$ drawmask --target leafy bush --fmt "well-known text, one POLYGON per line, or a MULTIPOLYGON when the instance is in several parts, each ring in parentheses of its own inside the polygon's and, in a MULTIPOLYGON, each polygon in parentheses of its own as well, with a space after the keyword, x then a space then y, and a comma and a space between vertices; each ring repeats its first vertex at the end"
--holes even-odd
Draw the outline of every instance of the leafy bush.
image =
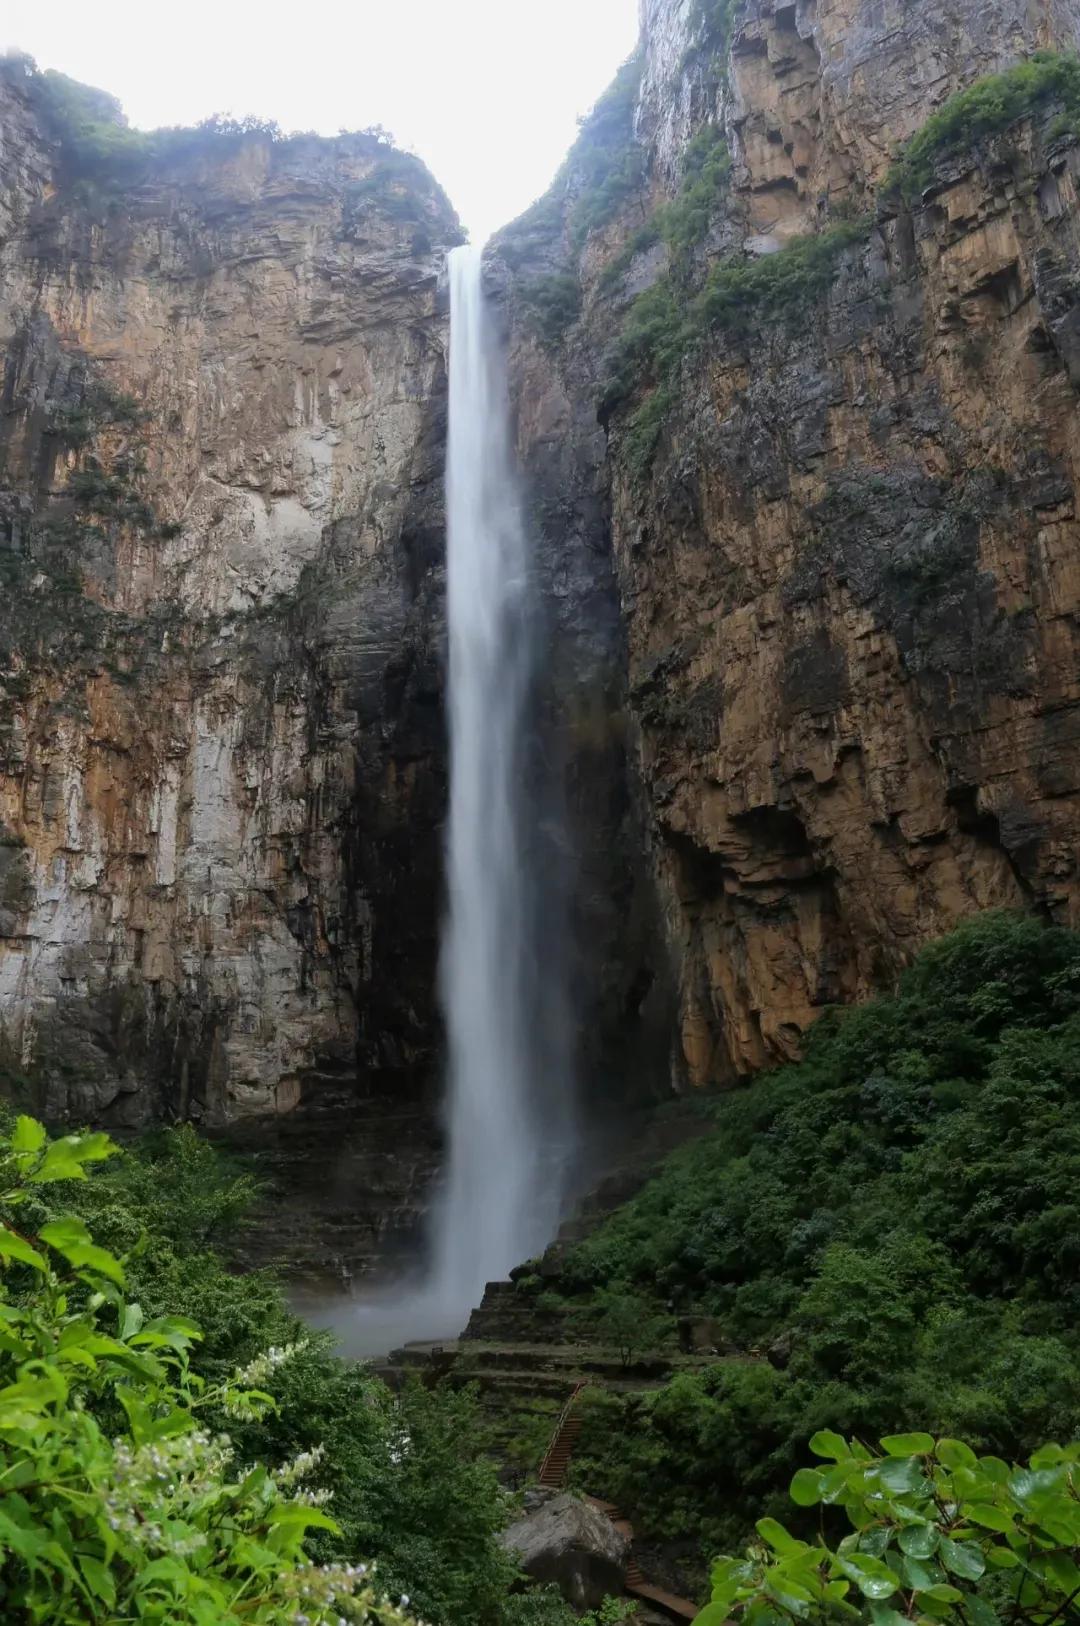
POLYGON ((1012 1468, 999 1457, 981 1456, 959 1440, 911 1432, 881 1439, 882 1456, 826 1430, 813 1437, 810 1450, 831 1465, 818 1470, 800 1468, 791 1485, 791 1498, 801 1507, 842 1508, 852 1529, 833 1549, 821 1534, 813 1544, 795 1538, 774 1518, 757 1521, 758 1541, 743 1558, 721 1558, 714 1567, 712 1600, 697 1617, 699 1626, 721 1626, 732 1617, 751 1626, 770 1626, 782 1619, 866 1621, 874 1626, 895 1626, 912 1619, 994 1626, 1006 1618, 1017 1626, 1068 1619, 1080 1591, 1080 1445, 1040 1447, 1026 1468, 1012 1468))
POLYGON ((514 1568, 494 1538, 506 1519, 506 1499, 483 1449, 483 1430, 474 1394, 412 1385, 396 1396, 364 1368, 336 1358, 331 1335, 312 1333, 291 1313, 268 1271, 235 1275, 215 1250, 235 1234, 258 1187, 249 1170, 185 1127, 156 1134, 134 1151, 120 1151, 90 1179, 63 1191, 64 1212, 76 1212, 113 1251, 124 1254, 128 1288, 150 1318, 180 1307, 202 1327, 203 1337, 190 1354, 191 1370, 207 1385, 220 1385, 269 1346, 302 1346, 275 1377, 275 1409, 255 1419, 219 1418, 243 1456, 282 1461, 320 1449, 319 1483, 331 1493, 336 1530, 318 1529, 309 1540, 310 1551, 322 1562, 346 1562, 357 1552, 377 1562, 381 1585, 393 1595, 407 1591, 418 1615, 441 1626, 494 1626, 510 1610, 514 1568))
POLYGON ((571 239, 579 249, 592 231, 607 223, 640 185, 643 178, 643 153, 634 140, 634 117, 644 58, 639 50, 622 65, 613 82, 581 122, 578 138, 555 184, 564 184, 570 175, 576 179, 579 190, 569 212, 571 239))
MULTIPOLYGON (((631 303, 621 331, 608 356, 601 408, 610 413, 646 384, 657 386, 631 419, 625 441, 627 467, 638 476, 648 471, 665 418, 676 400, 675 377, 686 353, 710 331, 747 325, 756 321, 792 318, 829 290, 844 252, 867 236, 869 228, 865 221, 844 222, 820 234, 795 239, 776 253, 754 260, 728 260, 714 266, 697 296, 689 297, 670 276, 660 277, 631 303)), ((698 228, 691 223, 709 218, 704 203, 695 203, 681 221, 686 234, 698 228)))
POLYGON ((422 222, 428 218, 428 203, 437 193, 436 184, 422 161, 414 155, 390 148, 382 148, 378 153, 369 174, 350 190, 349 209, 355 209, 356 205, 371 202, 377 203, 383 212, 403 221, 422 222))
POLYGON ((1029 60, 998 74, 984 77, 947 100, 908 143, 885 181, 884 192, 902 195, 909 202, 916 200, 932 181, 936 163, 970 149, 978 141, 1000 133, 1020 119, 1055 106, 1060 109, 1052 134, 1080 134, 1080 57, 1068 52, 1039 51, 1029 60))
POLYGON ((555 274, 539 278, 521 287, 520 296, 531 325, 543 344, 550 348, 560 343, 569 327, 576 321, 581 309, 581 288, 577 276, 572 274, 555 274))
POLYGON ((718 1319, 729 1347, 768 1352, 775 1366, 745 1352, 653 1396, 612 1402, 608 1415, 586 1422, 577 1460, 582 1482, 626 1503, 646 1534, 679 1527, 710 1542, 736 1540, 748 1517, 771 1511, 804 1436, 822 1426, 874 1438, 920 1417, 939 1434, 966 1436, 998 1456, 1021 1456, 1047 1437, 1072 1437, 1080 1423, 1080 1009, 1080 933, 992 912, 975 918, 919 956, 891 997, 822 1021, 810 1036, 806 1058, 718 1101, 716 1131, 674 1154, 652 1182, 564 1259, 560 1284, 565 1293, 634 1292, 697 1307, 718 1319), (710 1438, 727 1466, 725 1476, 700 1477, 686 1465, 710 1438))
POLYGON ((726 77, 726 57, 737 0, 693 0, 688 21, 688 30, 691 40, 679 68, 683 71, 694 58, 706 57, 719 68, 721 78, 726 77))
POLYGON ((649 1301, 636 1294, 600 1289, 593 1298, 594 1313, 593 1322, 594 1330, 601 1340, 617 1349, 624 1368, 628 1368, 636 1355, 653 1351, 669 1341, 672 1330, 670 1318, 656 1313, 649 1301))
POLYGON ((659 232, 670 248, 676 264, 684 262, 692 250, 704 240, 718 199, 726 189, 731 171, 731 155, 722 131, 714 125, 704 125, 688 143, 684 157, 685 167, 683 179, 677 197, 659 211, 659 232))
POLYGON ((230 1436, 201 1425, 200 1413, 256 1423, 274 1409, 264 1384, 293 1351, 274 1348, 214 1387, 193 1372, 188 1356, 201 1332, 186 1316, 148 1317, 127 1295, 123 1266, 75 1216, 48 1219, 34 1233, 14 1224, 43 1188, 86 1178, 86 1165, 109 1157, 112 1143, 102 1134, 70 1135, 51 1143, 37 1122, 20 1116, 11 1134, 0 1139, 0 1251, 4 1272, 0 1293, 0 1604, 5 1622, 68 1623, 122 1621, 216 1623, 400 1622, 404 1614, 375 1596, 366 1564, 313 1565, 305 1546, 309 1531, 339 1529, 320 1505, 325 1496, 304 1486, 320 1458, 311 1450, 276 1468, 241 1463, 230 1436))

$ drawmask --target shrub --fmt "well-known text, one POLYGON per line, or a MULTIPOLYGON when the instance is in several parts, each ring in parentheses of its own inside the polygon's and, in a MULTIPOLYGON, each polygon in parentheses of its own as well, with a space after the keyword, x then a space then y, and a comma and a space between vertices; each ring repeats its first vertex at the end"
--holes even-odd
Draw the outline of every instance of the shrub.
POLYGON ((1050 132, 1052 136, 1080 133, 1080 57, 1068 52, 1037 51, 1031 59, 1001 73, 984 77, 947 100, 908 143, 887 177, 882 191, 914 202, 931 182, 937 163, 966 151, 979 141, 1000 133, 1022 118, 1056 107, 1060 109, 1050 132))
MULTIPOLYGON (((867 236, 868 222, 845 222, 819 234, 794 240, 778 252, 756 260, 730 260, 714 266, 699 294, 690 298, 669 275, 662 276, 631 303, 620 334, 609 352, 600 409, 610 413, 646 384, 657 386, 630 420, 624 441, 626 465, 634 475, 642 476, 650 466, 665 419, 676 402, 676 375, 686 353, 710 331, 761 321, 793 318, 829 290, 844 252, 867 236)), ((701 219, 694 206, 685 220, 701 219)))
POLYGON ((891 997, 824 1019, 810 1035, 804 1059, 718 1101, 716 1130, 674 1154, 650 1184, 565 1257, 560 1284, 566 1294, 633 1293, 661 1302, 673 1295, 719 1319, 729 1344, 766 1350, 777 1369, 750 1355, 671 1386, 671 1397, 622 1408, 583 1435, 582 1482, 623 1499, 644 1531, 666 1529, 670 1513, 704 1540, 735 1540, 750 1517, 771 1512, 804 1434, 821 1427, 874 1437, 920 1418, 941 1435, 964 1434, 995 1455, 1022 1456, 1048 1437, 1070 1437, 1080 1425, 1080 1199, 1080 934, 1023 917, 992 913, 975 918, 919 955, 891 997), (722 1439, 730 1481, 690 1479, 691 1495, 678 1490, 693 1432, 722 1439), (753 1408, 740 1404, 745 1385, 755 1392, 753 1408))
POLYGON ((323 1494, 306 1488, 321 1453, 310 1451, 277 1468, 239 1463, 232 1440, 200 1423, 200 1413, 256 1421, 274 1409, 264 1384, 293 1351, 275 1348, 213 1387, 194 1374, 188 1357, 201 1332, 186 1316, 150 1317, 126 1295, 124 1267, 75 1216, 49 1219, 35 1233, 13 1223, 45 1187, 86 1178, 86 1168, 114 1150, 104 1134, 70 1135, 51 1143, 37 1122, 20 1116, 10 1134, 0 1138, 0 1255, 4 1270, 0 1296, 0 1481, 0 1605, 6 1622, 82 1623, 86 1620, 215 1623, 369 1622, 398 1623, 404 1615, 375 1596, 365 1565, 312 1565, 305 1546, 311 1531, 339 1528, 322 1508, 323 1494))
POLYGON ((731 170, 731 155, 722 131, 714 125, 705 125, 692 138, 686 149, 684 175, 677 197, 659 211, 659 232, 671 250, 675 264, 685 263, 691 251, 705 239, 718 199, 725 193, 731 170))
POLYGON ((617 1349, 624 1368, 628 1368, 636 1355, 654 1350, 668 1341, 672 1331, 670 1318, 657 1314, 650 1302, 639 1295, 602 1289, 594 1297, 595 1314, 593 1324, 597 1337, 617 1349))
POLYGON ((531 325, 543 344, 549 348, 557 346, 580 314, 581 306, 581 289, 577 276, 572 274, 556 274, 536 279, 522 287, 520 296, 531 325))
POLYGON ((789 1492, 799 1507, 842 1507, 852 1531, 833 1547, 821 1531, 812 1543, 794 1538, 775 1518, 757 1521, 758 1541, 743 1558, 721 1558, 714 1567, 712 1600, 697 1617, 699 1626, 721 1626, 732 1617, 751 1626, 773 1626, 778 1619, 866 1622, 881 1626, 913 1619, 993 1626, 1005 1617, 1016 1626, 1044 1626, 1070 1617, 1080 1586, 1080 1444, 1041 1446, 1026 1468, 1013 1468, 996 1456, 981 1456, 960 1440, 913 1431, 881 1439, 882 1456, 827 1430, 810 1440, 811 1450, 829 1465, 818 1469, 800 1468, 789 1492))
POLYGON ((215 1250, 236 1235, 258 1183, 248 1168, 186 1127, 158 1132, 132 1150, 120 1151, 78 1186, 62 1188, 64 1211, 77 1213, 111 1250, 124 1254, 128 1288, 150 1318, 180 1307, 199 1324, 204 1335, 190 1353, 191 1370, 201 1382, 219 1386, 269 1346, 304 1345, 275 1377, 275 1409, 256 1419, 218 1418, 243 1456, 282 1461, 321 1448, 320 1484, 331 1492, 336 1531, 318 1529, 308 1539, 312 1555, 323 1562, 347 1561, 358 1552, 377 1562, 381 1586, 393 1595, 407 1591, 418 1615, 441 1626, 501 1626, 515 1571, 494 1537, 506 1518, 506 1500, 484 1451, 484 1426, 472 1391, 426 1390, 416 1383, 396 1396, 366 1368, 336 1358, 331 1335, 311 1332, 291 1313, 273 1276, 265 1271, 236 1275, 215 1250))
POLYGON ((580 248, 592 231, 607 223, 640 185, 643 177, 643 153, 634 140, 634 117, 644 58, 639 50, 622 66, 610 87, 581 122, 578 138, 556 182, 556 187, 574 176, 579 189, 569 211, 570 236, 575 247, 580 248))

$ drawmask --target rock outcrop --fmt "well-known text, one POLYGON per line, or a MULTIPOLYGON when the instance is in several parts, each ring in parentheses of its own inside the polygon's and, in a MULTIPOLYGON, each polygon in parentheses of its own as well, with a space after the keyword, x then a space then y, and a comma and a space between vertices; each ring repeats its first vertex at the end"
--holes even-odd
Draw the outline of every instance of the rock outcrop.
POLYGON ((4 1065, 48 1113, 128 1124, 176 1114, 217 1122, 294 1107, 308 1087, 344 1076, 399 1094, 428 1076, 436 1036, 433 991, 445 770, 441 694, 442 450, 445 426, 445 308, 438 287, 445 246, 458 239, 455 216, 424 168, 371 133, 326 140, 223 129, 174 138, 152 157, 87 155, 58 118, 47 80, 11 58, 0 69, 0 557, 5 605, 0 618, 0 1020, 4 1065))
POLYGON ((1076 644, 1080 557, 1076 512, 1080 307, 1080 145, 1059 100, 1047 95, 1002 128, 946 144, 915 192, 883 187, 895 152, 955 92, 1046 47, 1074 47, 1080 34, 1080 7, 944 0, 917 6, 881 0, 645 0, 642 54, 591 119, 550 196, 495 241, 491 273, 511 312, 522 455, 542 490, 589 491, 575 507, 578 535, 613 562, 627 661, 618 714, 635 766, 679 1005, 676 1081, 718 1083, 794 1053, 819 1011, 882 987, 920 944, 974 909, 1007 904, 1074 921, 1079 907, 1080 763, 1076 644))
POLYGON ((565 1599, 579 1612, 599 1608, 606 1597, 621 1594, 627 1565, 628 1540, 601 1511, 569 1494, 549 1497, 533 1495, 540 1503, 500 1534, 500 1543, 520 1564, 525 1573, 538 1583, 557 1585, 565 1599))
MULTIPOLYGON (((1078 0, 642 0, 642 47, 589 119, 552 192, 496 240, 487 265, 508 322, 518 436, 546 596, 551 667, 536 748, 565 798, 551 809, 544 860, 572 870, 579 1026, 590 1095, 659 1085, 673 1027, 674 1084, 721 1083, 794 1053, 820 1010, 880 988, 920 944, 972 910, 1003 904, 1073 920, 1079 909, 1077 390, 1080 386, 1080 88, 1049 80, 1005 116, 956 115, 955 95, 988 74, 1080 43, 1078 0), (896 149, 936 129, 916 168, 893 172, 896 149)), ((131 1123, 180 1114, 223 1124, 350 1094, 415 1099, 438 1047, 433 995, 444 784, 441 471, 446 427, 441 256, 457 225, 426 171, 370 133, 329 141, 228 128, 160 142, 150 163, 114 135, 88 162, 35 74, 10 61, 0 75, 0 561, 6 599, 0 729, 0 1012, 4 1069, 49 1112, 131 1123)), ((422 1185, 433 1158, 429 1119, 399 1184, 422 1185)))

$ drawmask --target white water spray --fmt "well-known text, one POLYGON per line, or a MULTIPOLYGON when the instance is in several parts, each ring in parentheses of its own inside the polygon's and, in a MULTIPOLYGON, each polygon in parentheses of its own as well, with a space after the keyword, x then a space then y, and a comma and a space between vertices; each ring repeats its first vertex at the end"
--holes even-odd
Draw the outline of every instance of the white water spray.
POLYGON ((572 1045, 567 1012, 562 925, 563 891, 547 786, 534 749, 539 676, 539 619, 513 456, 503 355, 483 293, 480 249, 454 249, 449 258, 451 312, 447 520, 447 577, 451 783, 447 859, 448 912, 442 947, 441 986, 448 1042, 445 1180, 431 1216, 429 1269, 424 1280, 363 1301, 340 1333, 353 1354, 382 1353, 405 1339, 439 1338, 459 1333, 489 1280, 500 1279, 551 1241, 560 1217, 573 1141, 572 1045))
POLYGON ((547 1244, 558 1221, 569 1132, 570 1059, 559 995, 559 952, 540 962, 543 937, 537 792, 530 779, 528 734, 537 672, 537 618, 530 575, 530 560, 513 457, 503 358, 483 293, 481 250, 463 247, 450 255, 451 323, 449 429, 447 476, 449 669, 451 785, 447 862, 449 910, 442 955, 442 989, 449 1044, 447 1179, 444 1198, 435 1216, 434 1286, 448 1302, 466 1308, 477 1302, 484 1286, 547 1244))

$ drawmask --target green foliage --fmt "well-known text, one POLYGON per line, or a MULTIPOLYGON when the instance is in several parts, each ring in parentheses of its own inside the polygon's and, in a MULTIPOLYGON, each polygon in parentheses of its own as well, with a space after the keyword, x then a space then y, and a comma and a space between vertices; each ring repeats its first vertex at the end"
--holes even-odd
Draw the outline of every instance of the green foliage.
POLYGON ((594 1296, 593 1328, 599 1339, 617 1349, 624 1368, 628 1368, 636 1355, 653 1351, 668 1341, 672 1331, 670 1318, 656 1313, 649 1301, 640 1295, 601 1288, 594 1296))
POLYGON ((639 187, 643 177, 643 154, 634 139, 633 123, 643 63, 642 53, 636 52, 620 69, 613 83, 599 99, 590 113, 581 121, 579 135, 559 179, 574 175, 579 188, 569 213, 570 234, 575 248, 580 249, 591 232, 607 223, 639 187))
POLYGON ((525 284, 520 291, 520 296, 531 326, 546 347, 554 348, 561 342, 570 326, 577 320, 581 309, 581 287, 577 276, 572 274, 553 274, 525 284))
POLYGON ((677 196, 670 202, 657 208, 646 222, 633 233, 616 256, 605 267, 596 285, 601 293, 610 292, 618 286, 635 258, 662 239, 671 251, 673 267, 685 272, 693 250, 704 241, 718 201, 725 193, 731 170, 730 153, 722 133, 716 126, 708 125, 701 128, 688 145, 685 157, 685 173, 677 196))
POLYGON ((428 204, 437 192, 436 184, 421 160, 414 155, 387 147, 379 151, 368 175, 351 189, 348 208, 353 209, 358 205, 374 203, 385 213, 398 220, 422 223, 428 219, 428 204))
POLYGON ((868 1622, 870 1626, 896 1626, 913 1619, 979 1626, 1044 1626, 1069 1617, 1080 1592, 1080 1444, 1041 1446, 1026 1468, 1011 1467, 998 1456, 980 1456, 961 1440, 911 1432, 880 1439, 883 1456, 827 1430, 818 1432, 809 1447, 828 1467, 799 1470, 791 1485, 791 1498, 801 1507, 842 1508, 852 1529, 832 1548, 821 1533, 813 1544, 796 1538, 774 1518, 757 1521, 758 1540, 743 1558, 721 1558, 712 1569, 712 1600, 697 1618, 699 1626, 721 1626, 732 1617, 751 1626, 771 1626, 787 1620, 868 1622))
POLYGON ((697 304, 697 323, 707 328, 728 326, 741 321, 778 321, 795 315, 828 292, 835 279, 838 262, 848 249, 864 241, 869 233, 869 222, 860 220, 843 222, 821 233, 794 239, 777 252, 754 260, 736 260, 720 263, 711 270, 697 304))
MULTIPOLYGON (((249 1170, 185 1127, 156 1134, 132 1151, 119 1152, 91 1179, 62 1190, 64 1212, 74 1212, 115 1252, 124 1254, 129 1290, 150 1318, 180 1306, 202 1327, 203 1337, 190 1356, 192 1371, 206 1384, 219 1385, 269 1347, 302 1346, 275 1376, 275 1409, 255 1419, 220 1416, 242 1458, 285 1460, 319 1450, 319 1486, 330 1493, 337 1532, 319 1529, 310 1539, 311 1553, 323 1562, 345 1562, 358 1553, 377 1561, 381 1587, 393 1596, 407 1592, 417 1613, 438 1626, 501 1626, 515 1572, 494 1538, 506 1518, 506 1501, 483 1449, 484 1433, 473 1394, 412 1386, 396 1397, 364 1368, 336 1358, 329 1335, 312 1334, 291 1314, 275 1281, 266 1271, 235 1275, 215 1250, 234 1237, 258 1185, 249 1170)), ((37 1218, 49 1212, 38 1200, 37 1218)))
POLYGON ((719 197, 725 193, 731 170, 731 155, 722 131, 715 125, 704 125, 692 138, 686 149, 684 175, 677 197, 659 211, 658 230, 670 249, 676 265, 684 263, 690 254, 705 238, 719 197))
POLYGON ((251 116, 238 120, 216 114, 192 128, 176 127, 144 132, 128 126, 117 98, 50 69, 31 78, 43 113, 59 139, 66 163, 76 174, 123 182, 156 163, 222 140, 233 142, 256 133, 276 142, 283 137, 278 124, 251 116))
POLYGON ((722 79, 726 78, 726 60, 734 16, 738 0, 693 0, 688 21, 688 29, 692 42, 688 48, 680 66, 683 71, 694 58, 705 57, 716 66, 722 79))
MULTIPOLYGON (((610 413, 646 384, 658 386, 630 420, 625 443, 627 464, 636 475, 644 474, 650 465, 664 420, 676 399, 676 375, 686 353, 710 331, 747 326, 755 322, 792 319, 827 292, 835 277, 839 260, 849 248, 865 239, 869 228, 865 221, 844 222, 822 233, 793 240, 777 253, 754 260, 727 260, 713 267, 699 293, 690 298, 670 275, 659 278, 630 304, 622 329, 609 354, 601 406, 610 413)), ((682 219, 688 232, 692 222, 709 219, 703 204, 694 206, 682 219)))
POLYGON ((96 379, 88 382, 78 402, 53 403, 48 412, 47 430, 70 446, 77 448, 86 445, 107 426, 136 427, 144 421, 145 415, 136 398, 127 392, 115 390, 103 380, 96 379))
POLYGON ((937 163, 966 151, 981 140, 1000 133, 1019 120, 1052 108, 1059 109, 1051 135, 1080 134, 1080 59, 1074 53, 1039 51, 1032 58, 998 74, 985 77, 948 99, 909 142, 888 175, 883 191, 903 196, 909 202, 915 201, 931 182, 937 163))
POLYGON ((262 1386, 294 1351, 274 1348, 214 1387, 193 1371, 189 1356, 201 1333, 187 1316, 150 1317, 127 1293, 123 1263, 73 1214, 45 1220, 34 1232, 25 1222, 49 1187, 87 1181, 87 1167, 109 1157, 114 1148, 103 1134, 69 1135, 51 1142, 39 1123, 22 1116, 0 1141, 0 1608, 9 1623, 155 1622, 230 1623, 400 1622, 404 1615, 375 1596, 365 1565, 312 1565, 306 1545, 312 1531, 340 1532, 321 1504, 326 1497, 305 1487, 320 1455, 314 1451, 274 1469, 241 1458, 229 1436, 202 1424, 200 1414, 258 1423, 275 1404, 262 1386))
POLYGON ((936 1433, 971 1437, 982 1450, 1019 1457, 1047 1437, 1071 1437, 1080 1423, 1080 1053, 1080 934, 992 912, 975 918, 918 956, 891 997, 822 1021, 810 1036, 805 1058, 716 1103, 717 1131, 674 1153, 655 1180, 567 1256, 560 1281, 564 1293, 629 1292, 692 1303, 718 1319, 729 1343, 770 1351, 777 1363, 733 1358, 653 1396, 613 1402, 612 1414, 584 1428, 579 1458, 581 1481, 628 1505, 645 1533, 680 1527, 710 1541, 735 1541, 746 1517, 775 1510, 775 1498, 806 1434, 818 1426, 875 1437, 918 1416, 936 1433), (711 1478, 688 1467, 699 1451, 711 1478))
POLYGON ((653 389, 628 420, 622 443, 623 458, 630 472, 639 479, 644 477, 650 468, 662 433, 670 413, 674 410, 677 398, 677 391, 669 381, 653 389))

